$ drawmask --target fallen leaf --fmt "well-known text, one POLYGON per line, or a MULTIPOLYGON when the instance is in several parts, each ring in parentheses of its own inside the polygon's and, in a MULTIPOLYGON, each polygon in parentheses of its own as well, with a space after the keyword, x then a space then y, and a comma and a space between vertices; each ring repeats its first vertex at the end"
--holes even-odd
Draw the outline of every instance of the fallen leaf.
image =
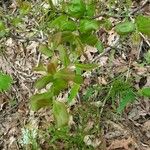
POLYGON ((113 150, 117 149, 122 148, 126 150, 129 150, 129 148, 130 150, 129 145, 134 145, 135 144, 134 140, 130 137, 128 139, 114 140, 111 144, 107 149, 108 150, 113 150))

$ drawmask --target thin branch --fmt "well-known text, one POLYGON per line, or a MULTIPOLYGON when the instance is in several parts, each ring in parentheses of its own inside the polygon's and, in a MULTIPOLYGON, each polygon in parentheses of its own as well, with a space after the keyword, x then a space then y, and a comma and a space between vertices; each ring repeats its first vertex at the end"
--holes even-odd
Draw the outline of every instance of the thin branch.
POLYGON ((96 61, 105 55, 109 52, 110 52, 112 48, 109 47, 107 48, 99 55, 92 60, 92 62, 95 62, 96 61))
POLYGON ((113 49, 120 50, 118 51, 122 50, 120 51, 124 50, 120 48, 117 48, 119 40, 119 37, 113 46, 109 45, 106 46, 109 46, 105 49, 104 50, 103 52, 92 60, 92 62, 95 62, 96 61, 108 53, 113 49))
POLYGON ((140 32, 141 37, 142 37, 149 47, 150 47, 150 43, 142 33, 140 32))

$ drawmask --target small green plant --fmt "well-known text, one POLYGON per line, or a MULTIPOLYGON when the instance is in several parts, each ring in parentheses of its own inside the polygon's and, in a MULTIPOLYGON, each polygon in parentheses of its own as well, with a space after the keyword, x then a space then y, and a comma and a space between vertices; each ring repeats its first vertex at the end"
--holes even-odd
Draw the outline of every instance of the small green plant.
POLYGON ((118 105, 117 110, 116 108, 117 113, 121 114, 127 105, 135 101, 136 99, 136 95, 134 91, 136 91, 133 88, 131 83, 133 82, 129 81, 131 82, 127 81, 124 81, 126 80, 122 77, 120 77, 116 79, 112 82, 108 98, 112 101, 112 107, 116 106, 113 104, 118 103, 118 105))
POLYGON ((49 141, 49 145, 52 147, 50 148, 57 149, 59 148, 56 146, 59 146, 59 142, 63 143, 63 148, 68 149, 72 148, 70 149, 72 149, 76 147, 77 148, 87 148, 88 150, 88 146, 86 146, 83 140, 84 138, 84 134, 78 129, 77 133, 71 134, 70 135, 70 131, 69 128, 65 127, 63 127, 60 129, 59 130, 55 127, 53 127, 51 126, 48 130, 47 132, 49 133, 51 137, 50 140, 46 140, 49 141))
POLYGON ((8 75, 2 72, 0 72, 0 92, 6 91, 9 90, 12 83, 12 78, 8 75))
POLYGON ((40 150, 39 146, 37 142, 37 140, 38 134, 36 129, 23 128, 22 131, 22 140, 21 138, 20 143, 27 149, 36 150, 40 150))
POLYGON ((50 146, 49 149, 60 149, 60 144, 59 146, 60 142, 62 146, 61 150, 62 149, 76 149, 74 148, 81 149, 85 149, 90 150, 94 149, 92 145, 87 145, 89 144, 84 141, 85 136, 90 135, 96 135, 95 138, 99 136, 100 136, 99 127, 99 122, 98 118, 99 116, 98 112, 99 112, 97 107, 96 106, 94 107, 91 105, 85 102, 81 104, 83 105, 78 105, 76 108, 75 106, 74 110, 70 112, 73 113, 75 124, 71 126, 68 126, 62 127, 58 129, 55 125, 51 124, 50 125, 46 132, 43 133, 43 137, 49 145, 50 146), (88 125, 91 124, 91 126, 88 125))
MULTIPOLYGON (((80 0, 74 0, 67 4, 66 8, 67 12, 63 14, 55 14, 53 18, 48 22, 49 29, 54 32, 50 38, 51 40, 46 46, 45 44, 40 46, 40 51, 44 54, 51 58, 49 62, 46 67, 42 67, 42 71, 45 70, 45 75, 38 79, 36 83, 35 82, 35 87, 40 90, 40 89, 45 88, 49 83, 49 88, 47 92, 39 94, 33 95, 30 102, 32 110, 37 110, 44 106, 48 106, 52 107, 53 111, 54 117, 57 123, 57 128, 67 124, 69 119, 69 115, 67 110, 67 106, 62 102, 57 101, 57 96, 64 90, 71 88, 71 90, 67 102, 71 103, 76 96, 80 88, 80 86, 83 82, 82 72, 84 71, 91 70, 99 66, 96 64, 85 63, 87 64, 79 63, 79 58, 85 51, 84 46, 89 45, 97 47, 101 43, 95 33, 99 26, 98 21, 91 19, 91 15, 94 15, 94 8, 92 12, 90 8, 89 10, 89 5, 80 0), (58 55, 56 57, 56 51, 58 55)), ((38 70, 41 66, 39 66, 34 70, 38 70)), ((56 7, 55 10, 57 12, 56 7)))
MULTIPOLYGON (((45 55, 50 59, 49 63, 45 67, 42 63, 34 70, 44 72, 44 74, 41 78, 36 81, 35 86, 38 90, 45 88, 48 90, 44 93, 39 93, 32 96, 30 102, 32 110, 36 111, 43 107, 47 106, 51 107, 53 111, 54 117, 56 119, 57 127, 63 126, 67 124, 69 120, 69 116, 66 104, 57 100, 57 98, 62 91, 70 90, 69 96, 66 100, 66 103, 70 104, 77 94, 83 81, 82 72, 94 69, 99 66, 96 64, 92 64, 87 61, 84 63, 80 63, 80 56, 85 54, 85 47, 88 45, 97 48, 100 54, 103 50, 103 46, 102 43, 97 36, 96 33, 100 26, 107 30, 111 29, 112 26, 108 18, 98 21, 92 16, 96 15, 96 4, 92 1, 74 0, 62 3, 56 7, 51 0, 48 0, 50 7, 44 18, 44 31, 49 34, 49 39, 48 43, 43 43, 39 48, 40 52, 45 55)), ((130 15, 124 15, 125 19, 120 23, 115 26, 115 30, 121 37, 125 35, 138 33, 140 32, 149 36, 149 24, 150 18, 146 16, 142 15, 136 17, 135 21, 128 19, 130 15)), ((127 104, 135 99, 135 95, 131 87, 127 83, 120 81, 116 82, 112 86, 108 98, 115 98, 117 94, 119 96, 123 99, 119 102, 119 106, 117 110, 118 113, 121 113, 127 104)), ((22 6, 20 11, 24 14, 27 13, 30 8, 27 3, 25 8, 22 6), (24 9, 27 7, 29 9, 24 9)), ((131 4, 129 1, 126 6, 127 10, 131 4)))

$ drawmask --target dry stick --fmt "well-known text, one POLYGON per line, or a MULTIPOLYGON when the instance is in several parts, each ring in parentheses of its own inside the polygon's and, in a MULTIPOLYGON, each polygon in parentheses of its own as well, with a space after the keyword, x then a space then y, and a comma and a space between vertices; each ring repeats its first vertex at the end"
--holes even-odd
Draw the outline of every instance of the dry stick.
POLYGON ((141 44, 138 46, 139 48, 137 59, 139 60, 140 58, 140 54, 142 50, 143 40, 139 43, 141 44))
POLYGON ((96 61, 109 52, 113 49, 123 50, 120 48, 115 47, 118 45, 119 39, 119 37, 115 42, 114 46, 106 45, 108 46, 105 50, 104 48, 104 52, 103 52, 92 60, 92 62, 95 62, 96 61))
POLYGON ((92 62, 95 62, 96 61, 106 54, 111 51, 112 48, 109 47, 105 49, 104 52, 99 55, 92 60, 92 62))
POLYGON ((131 57, 129 60, 128 71, 127 69, 126 79, 126 83, 129 77, 131 64, 131 57))
POLYGON ((142 33, 140 32, 141 37, 142 37, 149 47, 150 47, 150 43, 142 33))

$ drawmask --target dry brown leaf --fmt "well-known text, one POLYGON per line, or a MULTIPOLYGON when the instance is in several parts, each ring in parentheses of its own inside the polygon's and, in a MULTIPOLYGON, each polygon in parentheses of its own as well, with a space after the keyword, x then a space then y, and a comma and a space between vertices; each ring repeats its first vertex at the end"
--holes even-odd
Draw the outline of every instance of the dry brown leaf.
POLYGON ((98 139, 94 137, 96 136, 92 135, 87 135, 84 137, 84 141, 86 145, 91 146, 95 148, 99 146, 101 143, 102 142, 98 139))
POLYGON ((113 150, 117 149, 122 148, 125 150, 130 150, 129 145, 134 145, 135 144, 134 140, 130 137, 128 139, 114 140, 111 144, 107 149, 108 150, 113 150))
POLYGON ((117 33, 112 29, 109 33, 108 41, 108 45, 112 46, 116 45, 116 44, 118 41, 119 37, 117 33))
POLYGON ((107 82, 105 78, 103 77, 98 77, 98 82, 101 86, 101 83, 103 85, 107 85, 107 82))
POLYGON ((132 64, 134 67, 134 69, 137 75, 146 75, 148 72, 147 68, 139 65, 139 64, 135 62, 132 64))
POLYGON ((150 120, 146 121, 143 125, 143 130, 146 134, 147 137, 150 138, 150 120))

